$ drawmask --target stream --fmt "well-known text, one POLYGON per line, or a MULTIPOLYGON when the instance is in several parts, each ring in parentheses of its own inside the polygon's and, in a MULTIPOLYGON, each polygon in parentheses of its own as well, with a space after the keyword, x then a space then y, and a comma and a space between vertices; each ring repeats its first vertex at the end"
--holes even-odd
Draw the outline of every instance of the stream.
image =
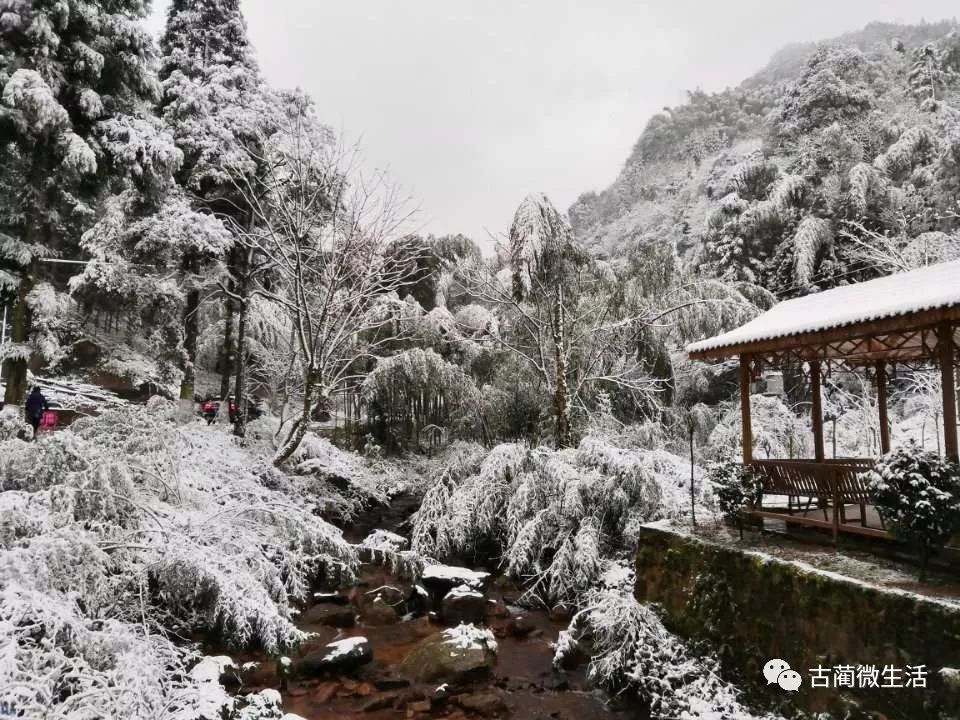
MULTIPOLYGON (((517 602, 523 590, 510 580, 492 573, 481 591, 467 600, 485 616, 479 625, 488 628, 495 637, 496 651, 483 666, 427 677, 421 664, 415 672, 403 662, 419 647, 457 623, 429 609, 439 607, 439 595, 424 599, 409 580, 401 579, 378 563, 364 562, 358 582, 350 588, 316 588, 315 603, 300 614, 297 626, 315 635, 291 655, 288 673, 273 659, 257 653, 233 653, 238 663, 257 662, 231 678, 238 694, 271 688, 281 691, 284 712, 297 714, 309 720, 339 720, 348 716, 382 720, 402 718, 518 718, 524 720, 592 720, 646 717, 639 709, 589 686, 583 662, 578 668, 562 671, 554 670, 552 644, 569 623, 569 617, 552 617, 547 611, 520 607, 517 602), (367 638, 373 660, 318 670, 314 659, 328 657, 329 642, 349 641, 335 647, 353 647, 352 638, 367 638), (422 597, 422 607, 410 601, 422 597)), ((404 523, 417 506, 417 498, 399 495, 389 507, 371 511, 344 531, 348 541, 359 542, 372 530, 381 529, 403 534, 404 523)))

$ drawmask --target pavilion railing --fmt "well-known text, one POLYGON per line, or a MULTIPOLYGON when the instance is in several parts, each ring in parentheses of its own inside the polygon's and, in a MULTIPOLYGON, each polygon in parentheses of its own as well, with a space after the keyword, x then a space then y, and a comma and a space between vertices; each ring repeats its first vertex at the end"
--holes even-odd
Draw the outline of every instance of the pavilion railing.
POLYGON ((787 497, 787 511, 764 510, 762 500, 753 512, 755 516, 782 519, 794 523, 828 529, 832 532, 835 542, 840 531, 878 537, 887 537, 886 530, 868 527, 866 523, 866 505, 873 504, 864 473, 873 466, 873 460, 856 458, 844 458, 824 461, 775 459, 754 461, 749 465, 760 480, 763 495, 779 495, 787 497), (858 505, 860 509, 860 526, 847 524, 845 511, 848 504, 858 505), (823 520, 809 514, 811 509, 823 513, 823 520))

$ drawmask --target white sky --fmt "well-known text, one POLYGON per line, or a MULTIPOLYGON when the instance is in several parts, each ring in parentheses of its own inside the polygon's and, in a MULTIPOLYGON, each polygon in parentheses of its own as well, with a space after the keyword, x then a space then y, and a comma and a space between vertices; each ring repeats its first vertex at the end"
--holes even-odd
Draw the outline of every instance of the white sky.
MULTIPOLYGON (((507 231, 517 204, 530 192, 545 191, 564 212, 582 191, 602 189, 613 181, 650 116, 664 106, 681 103, 686 89, 718 90, 736 84, 760 69, 775 51, 789 42, 826 39, 876 20, 915 22, 956 16, 957 5, 947 0, 706 0, 580 0, 290 0, 242 0, 249 31, 268 81, 279 87, 301 86, 316 99, 322 117, 350 140, 361 139, 368 165, 386 168, 421 209, 418 230, 440 234, 462 232, 479 240, 507 231)), ((152 26, 159 32, 166 10, 167 0, 156 0, 152 26)))

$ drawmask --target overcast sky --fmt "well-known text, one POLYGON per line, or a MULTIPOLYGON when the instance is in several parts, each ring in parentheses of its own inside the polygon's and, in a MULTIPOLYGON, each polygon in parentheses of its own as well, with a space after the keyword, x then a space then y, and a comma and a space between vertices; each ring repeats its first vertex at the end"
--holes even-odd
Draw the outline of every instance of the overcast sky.
MULTIPOLYGON (((518 202, 529 192, 545 191, 564 212, 582 191, 602 189, 613 181, 649 117, 664 106, 681 102, 687 89, 717 90, 736 84, 761 68, 775 51, 789 42, 826 39, 876 20, 915 22, 955 17, 958 5, 947 0, 726 0, 722 2, 683 0, 404 0, 243 0, 243 8, 263 72, 276 87, 303 86, 316 100, 322 116, 349 139, 361 139, 368 164, 384 168, 417 201, 421 230, 438 234, 461 232, 480 240, 507 231, 518 202)), ((153 27, 161 29, 167 1, 155 0, 153 27)))

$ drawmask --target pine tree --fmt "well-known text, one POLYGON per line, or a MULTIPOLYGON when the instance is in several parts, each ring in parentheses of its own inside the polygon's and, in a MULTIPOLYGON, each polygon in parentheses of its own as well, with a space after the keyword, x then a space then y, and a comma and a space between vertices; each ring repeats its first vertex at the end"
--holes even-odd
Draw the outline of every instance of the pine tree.
MULTIPOLYGON (((178 183, 194 198, 194 209, 222 216, 229 227, 246 228, 252 221, 252 212, 236 189, 238 178, 255 176, 262 154, 259 147, 274 114, 270 96, 260 76, 238 0, 175 0, 170 8, 161 47, 162 52, 160 76, 164 86, 161 111, 186 159, 177 176, 178 183)), ((225 258, 236 276, 245 270, 236 264, 246 255, 237 251, 223 258, 199 248, 186 248, 181 269, 187 296, 183 311, 184 326, 181 399, 193 398, 195 381, 201 289, 210 281, 215 262, 225 258)), ((232 327, 235 307, 243 318, 249 299, 225 294, 225 327, 232 327)), ((225 331, 225 346, 221 353, 225 386, 230 372, 231 348, 226 347, 232 333, 225 331)), ((238 335, 237 343, 241 347, 245 338, 238 335)))
POLYGON ((159 98, 159 86, 152 70, 154 52, 151 39, 140 24, 148 5, 142 0, 115 0, 108 4, 87 1, 37 0, 33 2, 0 2, 0 137, 4 137, 0 152, 0 291, 13 300, 12 341, 5 351, 8 368, 5 402, 20 404, 25 390, 27 365, 34 352, 31 342, 34 329, 28 298, 41 279, 41 259, 55 257, 74 259, 78 253, 77 239, 95 218, 98 198, 127 176, 144 186, 163 181, 183 158, 149 117, 150 106, 159 98))

